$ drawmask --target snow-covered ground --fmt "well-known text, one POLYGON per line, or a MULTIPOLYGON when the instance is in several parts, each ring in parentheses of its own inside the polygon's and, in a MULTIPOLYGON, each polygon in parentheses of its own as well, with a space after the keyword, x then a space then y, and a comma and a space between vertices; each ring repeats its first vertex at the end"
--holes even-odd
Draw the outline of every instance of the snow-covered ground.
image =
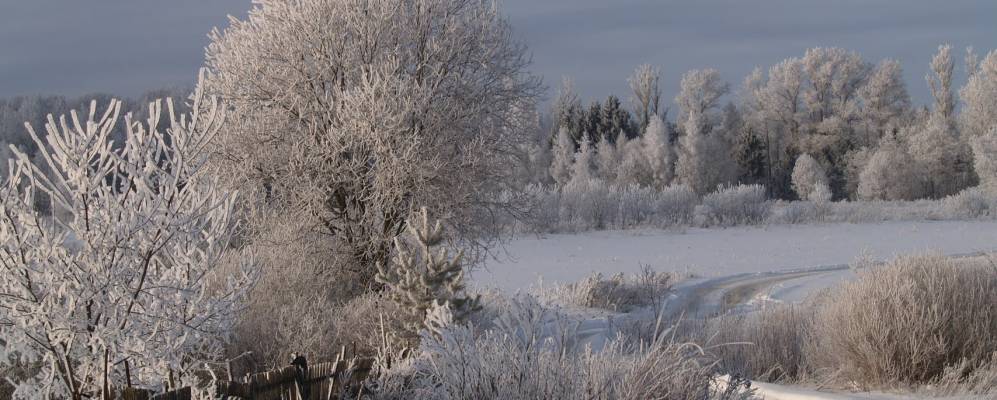
MULTIPOLYGON (((899 255, 918 253, 966 254, 997 249, 997 221, 926 221, 922 222, 893 222, 858 224, 784 225, 708 229, 692 228, 681 231, 646 230, 624 231, 604 231, 517 238, 506 245, 500 256, 472 274, 471 281, 477 285, 494 287, 510 292, 528 288, 541 281, 567 283, 578 281, 595 272, 607 274, 639 272, 641 265, 648 265, 656 270, 688 273, 703 278, 717 278, 749 273, 794 271, 849 264, 858 259, 887 260, 899 255)), ((804 275, 797 279, 783 280, 774 285, 772 295, 789 300, 800 299, 813 289, 847 278, 852 273, 846 269, 804 275)))
MULTIPOLYGON (((858 224, 785 225, 715 229, 692 228, 682 231, 643 230, 637 231, 605 231, 518 238, 505 246, 503 256, 471 274, 472 285, 494 287, 509 293, 543 284, 578 282, 596 271, 605 274, 638 272, 643 264, 659 271, 674 271, 694 276, 676 287, 667 307, 688 315, 721 311, 721 307, 750 307, 760 301, 800 301, 813 291, 853 277, 854 273, 847 265, 856 261, 886 261, 899 255, 934 253, 957 256, 997 250, 997 221, 926 221, 858 224)), ((757 398, 768 400, 833 400, 844 399, 897 400, 922 398, 915 396, 878 393, 828 393, 797 387, 755 382, 757 398)), ((582 311, 578 316, 578 339, 597 349, 608 340, 613 318, 643 318, 642 312, 610 316, 582 311)))

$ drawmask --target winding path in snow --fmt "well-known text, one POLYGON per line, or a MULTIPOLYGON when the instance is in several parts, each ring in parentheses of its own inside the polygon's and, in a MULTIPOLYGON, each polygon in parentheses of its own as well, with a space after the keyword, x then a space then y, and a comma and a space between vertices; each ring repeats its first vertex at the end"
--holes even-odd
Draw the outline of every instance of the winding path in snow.
POLYGON ((909 221, 859 224, 782 225, 713 229, 605 231, 518 238, 507 244, 501 257, 471 274, 471 284, 494 287, 509 293, 552 282, 566 283, 577 282, 596 272, 611 275, 619 272, 636 274, 644 264, 658 271, 672 271, 695 277, 677 288, 698 294, 687 299, 688 308, 698 309, 721 305, 734 306, 762 297, 786 301, 800 301, 809 293, 853 276, 847 265, 858 259, 884 261, 903 254, 930 253, 951 255, 978 253, 997 249, 997 221, 909 221))

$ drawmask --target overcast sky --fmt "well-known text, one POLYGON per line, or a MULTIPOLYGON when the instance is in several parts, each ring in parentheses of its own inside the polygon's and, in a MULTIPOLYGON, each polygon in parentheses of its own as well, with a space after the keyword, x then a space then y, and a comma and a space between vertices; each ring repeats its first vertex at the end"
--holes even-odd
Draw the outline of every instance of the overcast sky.
MULTIPOLYGON (((837 46, 855 50, 871 61, 894 57, 903 63, 909 89, 916 103, 927 103, 928 92, 924 79, 930 57, 940 43, 950 43, 958 50, 960 75, 963 48, 972 45, 981 53, 997 47, 997 0, 736 0, 504 0, 504 7, 519 37, 529 44, 534 58, 534 69, 554 91, 562 76, 572 77, 579 92, 589 100, 612 93, 627 97, 626 78, 636 65, 649 62, 662 68, 665 97, 673 98, 682 72, 696 68, 715 67, 736 87, 755 66, 765 67, 816 46, 837 46)), ((202 59, 208 31, 214 26, 225 27, 228 14, 243 16, 251 3, 245 0, 0 0, 0 96, 31 94, 62 94, 73 96, 96 91, 133 96, 147 89, 190 84, 202 59)))

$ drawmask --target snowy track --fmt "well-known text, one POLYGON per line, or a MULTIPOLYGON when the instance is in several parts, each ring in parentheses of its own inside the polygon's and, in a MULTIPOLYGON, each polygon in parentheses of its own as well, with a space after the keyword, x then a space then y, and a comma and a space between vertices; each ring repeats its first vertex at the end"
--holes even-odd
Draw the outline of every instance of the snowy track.
POLYGON ((847 265, 837 265, 806 270, 739 274, 720 278, 700 279, 685 282, 676 287, 675 292, 667 303, 668 316, 674 317, 680 314, 691 318, 703 317, 732 311, 737 312, 746 311, 761 305, 767 301, 785 301, 776 293, 786 288, 805 288, 808 292, 816 287, 829 285, 852 275, 847 265))

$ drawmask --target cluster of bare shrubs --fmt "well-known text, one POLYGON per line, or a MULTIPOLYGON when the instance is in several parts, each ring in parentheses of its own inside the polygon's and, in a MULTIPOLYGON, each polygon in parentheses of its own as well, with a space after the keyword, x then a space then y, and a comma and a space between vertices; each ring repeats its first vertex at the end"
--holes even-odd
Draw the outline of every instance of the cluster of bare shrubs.
POLYGON ((719 359, 724 370, 763 380, 802 381, 862 389, 914 389, 943 395, 997 395, 997 289, 997 267, 986 257, 954 259, 937 256, 901 257, 887 265, 860 269, 858 278, 818 295, 799 306, 776 305, 747 315, 718 317, 697 323, 687 329, 698 342, 715 343, 710 349, 719 359))
POLYGON ((721 186, 715 191, 704 196, 701 204, 696 211, 696 220, 698 226, 725 226, 757 224, 764 220, 768 211, 765 188, 760 185, 731 185, 721 186))
POLYGON ((989 219, 997 217, 997 195, 981 188, 971 188, 944 198, 907 201, 830 201, 826 198, 794 201, 767 200, 764 187, 757 185, 724 186, 700 198, 686 186, 671 186, 659 190, 651 187, 606 185, 602 180, 592 179, 561 186, 530 185, 525 190, 526 195, 534 201, 533 215, 527 224, 519 221, 508 224, 514 232, 542 232, 546 233, 573 232, 597 229, 622 229, 638 227, 665 228, 728 226, 769 224, 833 223, 837 222, 858 223, 892 221, 989 219))
POLYGON ((509 299, 508 305, 497 317, 491 329, 480 330, 472 326, 456 325, 445 308, 436 308, 429 317, 432 330, 424 332, 421 345, 415 357, 382 372, 374 384, 374 399, 572 399, 587 398, 610 399, 748 399, 751 393, 741 381, 730 385, 719 382, 715 361, 698 345, 676 342, 668 335, 658 335, 656 340, 639 344, 623 340, 612 341, 599 352, 577 342, 577 326, 559 317, 554 309, 547 308, 528 295, 509 299))
POLYGON ((610 185, 599 179, 574 180, 563 186, 528 185, 524 191, 534 204, 533 215, 528 225, 518 224, 518 231, 571 232, 595 229, 618 229, 641 226, 666 227, 688 225, 692 223, 695 208, 699 202, 698 196, 687 186, 681 185, 671 186, 660 190, 636 185, 610 185))

